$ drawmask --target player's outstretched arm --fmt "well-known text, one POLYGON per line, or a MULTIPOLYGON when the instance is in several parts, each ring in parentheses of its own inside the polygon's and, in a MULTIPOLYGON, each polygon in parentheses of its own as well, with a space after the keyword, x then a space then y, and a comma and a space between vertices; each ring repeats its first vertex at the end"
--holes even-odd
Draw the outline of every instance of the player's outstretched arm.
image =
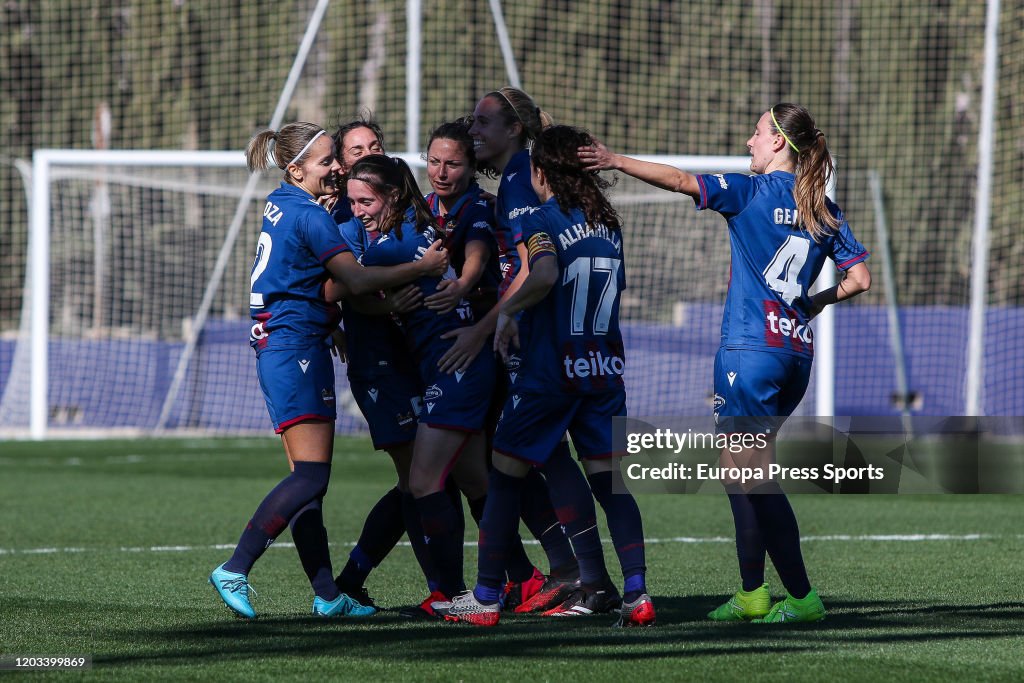
POLYGON ((603 143, 596 141, 594 145, 581 147, 577 151, 578 157, 586 171, 616 170, 663 189, 688 195, 695 198, 699 198, 699 186, 695 176, 687 172, 665 164, 644 161, 611 152, 603 143))
POLYGON ((336 255, 327 262, 326 267, 335 279, 339 280, 348 293, 358 295, 383 290, 402 285, 424 276, 441 276, 448 268, 448 251, 443 248, 441 240, 437 240, 427 250, 422 258, 416 261, 393 266, 378 266, 364 267, 359 264, 352 253, 347 251, 336 255))

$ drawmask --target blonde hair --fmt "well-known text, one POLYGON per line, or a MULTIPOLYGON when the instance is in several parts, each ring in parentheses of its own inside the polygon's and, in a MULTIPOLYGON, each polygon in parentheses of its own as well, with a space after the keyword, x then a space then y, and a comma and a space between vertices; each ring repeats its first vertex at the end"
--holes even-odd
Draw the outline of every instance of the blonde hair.
POLYGON ((529 95, 520 89, 509 86, 505 86, 495 91, 490 92, 485 96, 494 96, 501 104, 501 109, 508 125, 518 122, 522 125, 525 138, 522 142, 525 146, 526 140, 536 140, 543 130, 553 125, 554 121, 550 115, 540 109, 529 95))
POLYGON ((295 122, 284 125, 279 131, 265 130, 253 136, 246 149, 246 160, 249 171, 264 170, 270 167, 272 157, 275 165, 286 171, 285 180, 291 183, 291 178, 287 171, 288 164, 301 164, 309 152, 308 147, 315 138, 324 133, 324 129, 317 124, 306 122, 295 122))
POLYGON ((806 108, 792 103, 780 103, 770 109, 773 120, 773 126, 786 140, 788 153, 795 157, 795 177, 794 197, 803 227, 816 243, 840 226, 838 218, 829 211, 826 202, 826 191, 836 172, 824 133, 816 127, 815 122, 806 108))

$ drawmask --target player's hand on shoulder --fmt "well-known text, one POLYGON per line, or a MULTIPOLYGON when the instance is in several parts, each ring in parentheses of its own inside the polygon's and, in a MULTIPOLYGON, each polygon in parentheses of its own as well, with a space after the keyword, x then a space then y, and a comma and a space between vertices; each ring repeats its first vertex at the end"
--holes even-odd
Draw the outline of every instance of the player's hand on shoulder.
POLYGON ((332 194, 324 195, 317 198, 317 203, 324 207, 328 212, 332 212, 336 205, 338 200, 338 196, 337 192, 332 194))

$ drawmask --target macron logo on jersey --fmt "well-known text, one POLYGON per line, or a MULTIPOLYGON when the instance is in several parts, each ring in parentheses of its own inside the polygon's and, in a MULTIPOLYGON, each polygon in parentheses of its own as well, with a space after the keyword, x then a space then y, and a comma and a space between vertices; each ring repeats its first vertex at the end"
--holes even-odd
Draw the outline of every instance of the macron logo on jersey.
POLYGON ((518 172, 514 172, 506 176, 506 181, 511 182, 518 172))

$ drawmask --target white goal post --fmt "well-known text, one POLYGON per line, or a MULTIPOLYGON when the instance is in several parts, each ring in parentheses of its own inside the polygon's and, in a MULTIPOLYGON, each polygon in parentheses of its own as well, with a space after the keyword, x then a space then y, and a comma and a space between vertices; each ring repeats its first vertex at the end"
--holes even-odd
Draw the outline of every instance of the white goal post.
MULTIPOLYGON (((74 421, 51 424, 55 412, 62 409, 52 401, 51 388, 65 383, 50 364, 54 314, 51 308, 55 295, 51 268, 52 244, 66 218, 54 218, 52 208, 61 206, 62 194, 55 190, 62 181, 82 183, 85 194, 95 194, 98 182, 124 184, 132 188, 128 195, 144 191, 181 192, 182 196, 209 195, 236 202, 244 195, 245 159, 241 151, 100 151, 45 149, 34 152, 31 183, 29 258, 25 292, 28 324, 23 319, 10 374, 0 397, 0 432, 26 435, 36 440, 58 435, 152 434, 157 421, 142 420, 130 429, 92 424, 90 429, 76 429, 74 421), (190 184, 185 169, 204 169, 218 175, 232 173, 234 178, 221 184, 190 184), (154 178, 153 169, 162 170, 165 176, 154 178), (168 169, 179 170, 166 175, 168 169)), ((667 218, 630 218, 630 211, 668 204, 673 211, 695 213, 686 198, 622 179, 613 190, 613 199, 623 214, 628 245, 648 237, 639 230, 663 230, 671 240, 676 213, 667 218)), ((830 308, 814 322, 817 352, 813 406, 806 410, 820 416, 833 414, 834 319, 830 308)), ((668 164, 694 172, 748 172, 749 157, 720 156, 647 156, 636 158, 668 164)), ((181 342, 192 345, 204 331, 195 326, 194 312, 165 324, 181 326, 181 342)), ((259 211, 251 206, 244 233, 258 232, 259 211)), ((724 279, 725 272, 718 268, 694 273, 694 279, 724 279)), ((149 227, 149 218, 139 215, 136 224, 124 228, 143 235, 149 227)), ((175 350, 179 373, 190 372, 191 359, 175 350)), ((424 164, 419 154, 399 154, 412 166, 422 172, 424 164)), ((205 283, 197 282, 187 286, 217 290, 219 283, 210 280, 208 270, 205 283)), ((656 263, 644 261, 632 266, 634 273, 659 267, 656 263)), ((202 231, 226 231, 226 219, 219 224, 202 226, 202 231)), ((149 334, 121 329, 114 337, 124 338, 149 334)), ((644 349, 631 356, 631 364, 643 366, 644 349)), ((236 433, 229 423, 222 428, 207 426, 206 431, 236 433)), ((700 258, 678 265, 683 269, 700 268, 700 258)), ((89 281, 97 289, 107 280, 99 274, 89 281)), ((277 182, 272 170, 260 179, 266 184, 277 182)), ((267 188, 261 187, 252 201, 261 203, 267 188)), ((231 254, 235 258, 251 261, 251 254, 231 254)), ((238 337, 237 346, 247 352, 245 338, 238 337)), ((822 277, 834 277, 834 269, 826 267, 822 277)), ((102 382, 119 382, 115 376, 96 379, 102 382)), ((163 296, 164 292, 145 292, 141 295, 163 296)), ((77 332, 72 334, 91 340, 89 334, 77 332)), ((674 292, 684 302, 687 292, 674 292)), ((249 250, 239 242, 234 250, 249 250)), ((171 386, 179 386, 181 377, 176 377, 171 386)), ((716 237, 724 244, 724 231, 716 237)), ((635 386, 633 391, 642 392, 644 386, 635 386)), ((128 384, 145 380, 125 379, 128 384)), ((164 396, 170 403, 177 396, 164 396)))

